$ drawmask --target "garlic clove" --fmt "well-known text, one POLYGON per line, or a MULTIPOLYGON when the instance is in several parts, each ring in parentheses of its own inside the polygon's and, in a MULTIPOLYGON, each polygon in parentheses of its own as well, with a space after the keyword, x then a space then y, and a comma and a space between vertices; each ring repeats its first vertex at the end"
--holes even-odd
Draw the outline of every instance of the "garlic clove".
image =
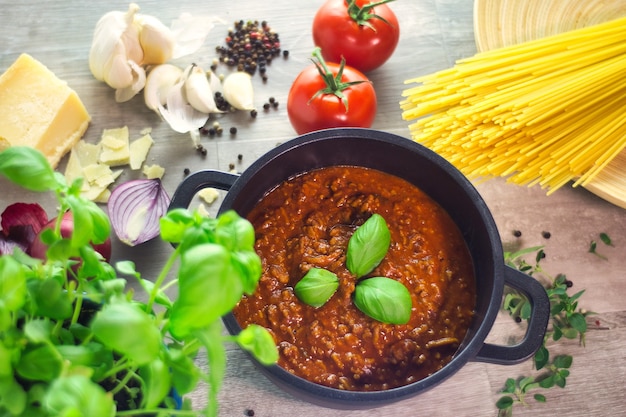
POLYGON ((146 81, 146 76, 144 68, 140 66, 135 62, 129 59, 127 63, 130 68, 133 77, 133 81, 129 86, 122 88, 118 88, 115 93, 115 98, 117 102, 125 102, 131 99, 136 95, 144 88, 146 81))
POLYGON ((161 64, 167 62, 172 58, 175 45, 174 35, 171 30, 158 19, 152 16, 144 15, 138 15, 136 21, 140 28, 139 39, 144 54, 142 64, 146 65, 155 64, 161 64))
POLYGON ((162 64, 154 67, 148 73, 144 90, 144 100, 147 107, 152 110, 160 114, 158 109, 159 105, 164 106, 167 101, 167 97, 172 87, 180 80, 183 73, 182 69, 172 64, 162 64))
POLYGON ((208 71, 208 75, 210 87, 214 94, 220 92, 218 93, 223 94, 223 90, 222 79, 218 76, 212 71, 208 71))
POLYGON ((223 93, 224 97, 229 104, 235 108, 241 110, 254 110, 254 92, 250 74, 240 71, 229 74, 223 81, 223 93))
POLYGON ((184 83, 184 92, 187 102, 195 109, 204 113, 217 113, 221 112, 217 107, 214 97, 214 93, 211 89, 207 75, 203 69, 196 65, 192 65, 187 71, 187 76, 184 83))
POLYGON ((197 130, 205 124, 208 118, 208 114, 200 112, 193 108, 186 100, 184 94, 184 86, 185 80, 181 78, 170 90, 168 94, 165 107, 158 102, 158 110, 162 117, 170 126, 175 131, 181 133, 187 133, 197 130))

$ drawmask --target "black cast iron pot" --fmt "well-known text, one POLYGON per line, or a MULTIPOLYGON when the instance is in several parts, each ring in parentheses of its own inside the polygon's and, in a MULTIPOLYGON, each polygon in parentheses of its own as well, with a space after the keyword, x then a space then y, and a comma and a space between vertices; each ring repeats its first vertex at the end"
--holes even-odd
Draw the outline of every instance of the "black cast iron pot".
MULTIPOLYGON (((409 181, 427 193, 447 211, 458 226, 469 248, 474 263, 477 286, 477 301, 474 320, 455 356, 444 368, 425 378, 409 385, 383 391, 365 392, 346 391, 322 386, 293 375, 277 365, 267 367, 257 364, 264 374, 278 386, 297 397, 322 406, 345 409, 376 407, 410 397, 435 386, 458 371, 467 361, 480 361, 498 364, 513 364, 529 359, 541 345, 549 317, 549 301, 542 285, 532 278, 505 265, 500 237, 493 219, 484 201, 466 177, 444 159, 428 149, 408 139, 385 132, 355 128, 343 128, 320 131, 298 137, 271 150, 256 161, 240 175, 208 170, 193 173, 182 182, 174 194, 170 208, 187 207, 196 193, 204 188, 214 187, 229 191, 220 207, 220 213, 232 208, 245 217, 265 193, 292 176, 317 168, 336 165, 351 165, 377 169, 397 176, 409 181), (518 345, 506 346, 485 343, 501 305, 505 285, 515 288, 526 294, 532 305, 532 314, 525 337, 518 345)), ((230 334, 236 334, 242 329, 231 314, 224 317, 224 322, 230 334)))

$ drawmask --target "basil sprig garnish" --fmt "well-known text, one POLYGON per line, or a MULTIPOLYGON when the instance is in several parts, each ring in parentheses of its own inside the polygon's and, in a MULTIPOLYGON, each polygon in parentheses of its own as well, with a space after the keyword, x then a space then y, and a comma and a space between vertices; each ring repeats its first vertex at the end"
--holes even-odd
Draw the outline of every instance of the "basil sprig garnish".
MULTIPOLYGON (((382 277, 362 278, 377 267, 384 258, 390 246, 390 233, 384 218, 378 214, 373 214, 364 224, 357 228, 349 241, 346 256, 346 265, 349 271, 356 276, 358 281, 355 288, 354 297, 355 306, 365 314, 374 319, 384 323, 393 324, 404 324, 408 322, 411 316, 412 302, 408 289, 400 282, 390 278, 382 277)), ((337 276, 332 272, 318 268, 312 268, 294 287, 295 294, 303 302, 317 308, 323 306, 337 290, 339 284, 337 276)))

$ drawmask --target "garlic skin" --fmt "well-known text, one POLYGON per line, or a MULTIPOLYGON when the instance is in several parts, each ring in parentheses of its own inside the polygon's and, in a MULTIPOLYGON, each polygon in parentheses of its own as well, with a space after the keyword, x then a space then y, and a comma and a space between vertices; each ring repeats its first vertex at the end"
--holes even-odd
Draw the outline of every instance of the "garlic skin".
POLYGON ((90 70, 96 79, 104 82, 115 89, 121 89, 129 87, 136 81, 137 75, 129 63, 129 60, 140 64, 143 59, 143 51, 139 42, 139 27, 134 24, 135 15, 140 8, 137 4, 131 3, 127 12, 115 11, 109 12, 102 16, 97 23, 95 29, 89 57, 89 64, 90 70))
POLYGON ((167 102, 167 96, 172 88, 181 78, 183 74, 183 70, 175 65, 169 64, 162 64, 154 67, 149 71, 144 89, 144 100, 147 107, 161 115, 159 111, 159 105, 164 106, 167 102))
POLYGON ((192 64, 191 67, 186 70, 187 76, 184 83, 184 90, 186 101, 195 109, 203 113, 219 113, 222 112, 218 109, 214 99, 214 94, 211 89, 209 80, 205 71, 198 66, 192 64))
POLYGON ((254 110, 254 92, 250 74, 240 71, 229 74, 224 80, 222 88, 224 97, 230 105, 239 110, 254 110))
POLYGON ((127 62, 131 69, 133 76, 133 81, 128 87, 124 88, 118 88, 115 92, 115 100, 120 103, 128 101, 136 95, 144 88, 146 81, 146 76, 144 68, 140 66, 132 60, 128 60, 127 62))
POLYGON ((166 100, 165 106, 158 103, 158 109, 161 116, 170 126, 175 131, 181 133, 186 133, 191 132, 194 143, 199 139, 198 129, 205 124, 208 118, 208 114, 199 111, 194 108, 186 101, 184 93, 184 86, 185 80, 181 78, 169 91, 166 100), (195 138, 193 133, 197 134, 195 138))
POLYGON ((158 19, 152 16, 144 15, 137 15, 136 22, 140 28, 139 37, 139 41, 143 51, 143 59, 141 63, 145 65, 163 64, 171 59, 173 55, 176 42, 175 41, 173 32, 158 19))

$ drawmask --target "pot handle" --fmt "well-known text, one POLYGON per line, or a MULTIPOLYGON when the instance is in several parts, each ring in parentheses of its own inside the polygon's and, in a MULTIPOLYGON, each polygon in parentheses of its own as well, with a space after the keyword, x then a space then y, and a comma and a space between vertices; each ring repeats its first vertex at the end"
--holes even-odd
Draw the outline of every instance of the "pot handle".
POLYGON ((523 340, 518 344, 510 346, 497 345, 486 343, 482 346, 474 360, 484 362, 506 365, 516 364, 530 358, 542 345, 550 315, 550 302, 545 288, 535 279, 509 266, 505 266, 504 280, 505 284, 523 292, 527 297, 532 307, 532 312, 528 324, 527 330, 523 340))
POLYGON ((201 170, 188 175, 178 186, 171 200, 168 211, 177 208, 187 208, 196 194, 203 189, 208 188, 217 188, 223 190, 228 191, 239 177, 238 175, 216 170, 201 170))

